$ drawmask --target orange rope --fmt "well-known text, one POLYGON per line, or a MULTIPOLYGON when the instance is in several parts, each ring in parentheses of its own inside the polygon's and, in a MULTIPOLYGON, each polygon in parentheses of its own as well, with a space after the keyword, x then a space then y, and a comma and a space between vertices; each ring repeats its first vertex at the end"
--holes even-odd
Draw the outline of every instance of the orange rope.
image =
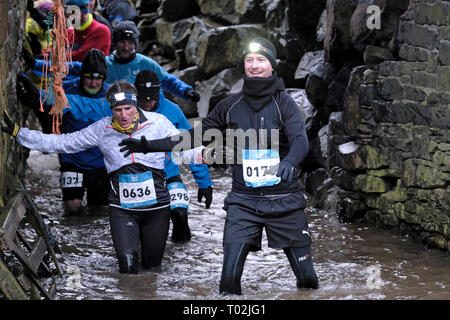
POLYGON ((48 94, 48 80, 49 70, 52 74, 52 87, 54 99, 54 103, 49 113, 53 118, 53 133, 61 134, 59 127, 61 123, 64 108, 69 107, 67 98, 63 89, 62 84, 63 80, 69 72, 67 62, 72 62, 70 53, 71 47, 67 48, 70 54, 66 54, 66 45, 69 43, 66 25, 66 19, 64 13, 64 8, 60 0, 53 0, 53 5, 50 10, 53 14, 53 27, 50 33, 52 38, 52 43, 50 48, 44 51, 44 62, 42 70, 41 87, 41 92, 45 86, 45 94, 43 100, 41 96, 41 106, 40 110, 43 111, 43 105, 48 94))

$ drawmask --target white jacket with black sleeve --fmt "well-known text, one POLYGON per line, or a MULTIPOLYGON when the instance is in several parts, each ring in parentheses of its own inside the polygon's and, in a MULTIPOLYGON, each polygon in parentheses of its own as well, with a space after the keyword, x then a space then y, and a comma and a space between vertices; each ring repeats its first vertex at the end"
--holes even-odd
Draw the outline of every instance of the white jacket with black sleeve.
MULTIPOLYGON (((112 117, 106 117, 77 132, 59 135, 53 134, 44 134, 39 131, 21 128, 17 136, 17 141, 25 147, 43 152, 56 153, 73 153, 97 146, 104 155, 105 166, 110 177, 111 187, 109 199, 111 206, 120 207, 127 210, 142 211, 152 210, 168 206, 170 202, 169 192, 167 190, 164 171, 164 161, 166 156, 165 152, 147 153, 134 153, 127 157, 120 151, 119 143, 125 138, 130 137, 140 139, 143 135, 149 140, 159 139, 180 133, 169 120, 163 115, 151 112, 144 112, 139 109, 140 119, 137 130, 132 134, 120 133, 111 126, 112 117)), ((179 153, 185 163, 200 163, 202 147, 179 153)))

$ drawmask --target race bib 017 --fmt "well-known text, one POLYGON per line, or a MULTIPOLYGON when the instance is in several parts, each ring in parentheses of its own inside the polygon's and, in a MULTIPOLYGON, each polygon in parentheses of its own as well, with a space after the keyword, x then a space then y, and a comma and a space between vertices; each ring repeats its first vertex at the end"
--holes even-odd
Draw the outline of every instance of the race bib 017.
POLYGON ((190 200, 188 192, 184 184, 179 182, 175 182, 168 184, 168 188, 170 195, 170 208, 171 210, 175 208, 180 207, 188 209, 189 201, 190 200))
POLYGON ((82 187, 83 185, 83 173, 65 171, 67 172, 61 172, 60 179, 60 184, 62 189, 67 188, 82 187))
POLYGON ((120 202, 122 208, 136 208, 148 206, 157 203, 157 199, 155 189, 153 177, 151 172, 142 172, 144 173, 130 174, 119 174, 119 180, 120 202))
POLYGON ((243 175, 246 186, 254 188, 277 185, 281 180, 281 178, 276 176, 276 174, 280 159, 278 151, 273 149, 264 149, 262 150, 242 150, 243 171, 243 175))

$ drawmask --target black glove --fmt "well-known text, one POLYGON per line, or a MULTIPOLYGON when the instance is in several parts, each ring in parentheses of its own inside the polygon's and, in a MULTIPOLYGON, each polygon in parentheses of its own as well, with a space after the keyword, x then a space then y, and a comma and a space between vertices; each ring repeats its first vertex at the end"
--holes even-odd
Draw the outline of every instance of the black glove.
POLYGON ((2 131, 14 137, 16 137, 20 129, 20 127, 12 121, 12 120, 6 111, 6 109, 3 114, 3 121, 6 126, 2 125, 4 124, 2 122, 1 129, 2 131))
POLYGON ((29 69, 33 69, 36 63, 36 61, 32 54, 24 47, 22 49, 22 58, 24 59, 26 68, 27 70, 29 69))
POLYGON ((295 168, 292 164, 287 161, 281 161, 279 164, 278 170, 276 174, 276 176, 281 177, 281 180, 284 181, 291 182, 295 175, 295 168))
MULTIPOLYGON (((26 38, 30 46, 30 48, 34 56, 40 56, 42 53, 42 47, 40 42, 36 34, 29 32, 26 38)), ((35 60, 34 62, 32 67, 34 67, 35 64, 35 60)))
POLYGON ((19 101, 25 106, 32 109, 36 112, 40 109, 40 97, 39 90, 34 86, 29 78, 24 74, 18 74, 16 81, 16 93, 19 101))
POLYGON ((122 140, 119 144, 119 146, 125 146, 119 150, 122 152, 126 152, 123 157, 128 157, 130 154, 135 153, 143 153, 145 154, 151 151, 150 148, 150 143, 146 138, 145 136, 141 136, 141 137, 140 141, 139 139, 127 138, 122 140))
POLYGON ((198 102, 200 100, 200 96, 199 92, 192 89, 191 88, 187 88, 184 93, 184 96, 190 99, 195 102, 198 102))
POLYGON ((201 203, 203 197, 205 197, 205 205, 206 209, 209 209, 210 206, 212 201, 212 195, 213 191, 211 186, 207 187, 209 188, 199 188, 198 190, 198 194, 197 199, 198 197, 198 202, 201 203))

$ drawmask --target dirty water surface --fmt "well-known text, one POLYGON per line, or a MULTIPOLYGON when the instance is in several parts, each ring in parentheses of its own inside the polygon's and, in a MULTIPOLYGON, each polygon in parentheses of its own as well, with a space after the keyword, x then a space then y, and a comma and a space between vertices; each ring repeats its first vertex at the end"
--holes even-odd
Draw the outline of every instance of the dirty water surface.
POLYGON ((248 254, 242 278, 242 296, 223 296, 218 293, 223 254, 222 241, 225 212, 222 208, 224 199, 231 188, 231 171, 222 169, 212 169, 211 174, 214 184, 213 202, 209 210, 197 202, 197 187, 190 171, 183 168, 183 179, 191 195, 189 222, 193 237, 189 243, 175 244, 170 239, 170 231, 161 267, 156 270, 142 270, 136 275, 124 275, 119 273, 111 238, 108 217, 64 217, 59 184, 59 166, 57 156, 30 151, 25 186, 62 249, 58 256, 63 275, 58 278, 57 300, 101 300, 105 299, 138 300, 230 299, 287 300, 329 300, 362 299, 367 300, 450 299, 450 256, 445 252, 427 249, 409 237, 378 229, 370 225, 341 223, 335 214, 310 208, 306 209, 312 237, 313 260, 320 283, 319 290, 297 290, 294 275, 282 250, 268 248, 264 233, 262 251, 248 254))

